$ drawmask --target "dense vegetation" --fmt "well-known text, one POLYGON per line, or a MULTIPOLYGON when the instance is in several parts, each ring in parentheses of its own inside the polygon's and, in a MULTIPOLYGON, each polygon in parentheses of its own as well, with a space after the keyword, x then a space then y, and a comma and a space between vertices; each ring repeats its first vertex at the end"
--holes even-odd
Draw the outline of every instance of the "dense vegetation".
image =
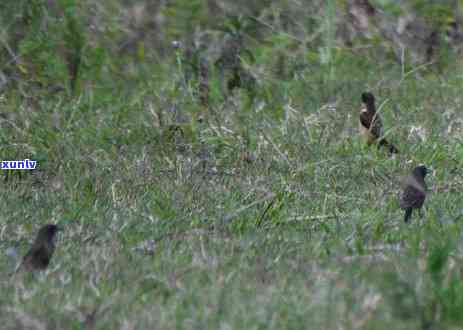
POLYGON ((325 0, 311 1, 178 0, 166 1, 106 0, 17 0, 0 2, 0 160, 37 159, 38 171, 1 171, 0 208, 0 315, 3 329, 304 329, 460 329, 463 322, 463 285, 462 194, 463 136, 460 1, 325 0), (45 273, 9 276, 41 225, 49 222, 63 225, 51 265, 45 273), (360 95, 364 90, 375 92, 387 135, 401 151, 395 158, 363 143, 357 132, 360 95), (403 177, 419 162, 432 169, 427 178, 429 189, 423 219, 415 215, 410 224, 404 224, 398 200, 403 177))

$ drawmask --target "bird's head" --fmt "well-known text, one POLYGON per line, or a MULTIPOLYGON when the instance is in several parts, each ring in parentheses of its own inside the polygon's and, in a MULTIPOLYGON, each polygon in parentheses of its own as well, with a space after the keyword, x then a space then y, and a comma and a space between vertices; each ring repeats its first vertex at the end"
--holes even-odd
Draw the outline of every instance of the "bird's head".
POLYGON ((57 225, 53 224, 46 224, 40 228, 37 238, 40 240, 53 241, 54 238, 57 232, 62 230, 62 228, 57 225))
POLYGON ((363 103, 367 105, 374 105, 375 101, 375 98, 373 94, 369 92, 365 92, 361 94, 362 103, 363 103))
POLYGON ((420 166, 415 167, 413 171, 413 174, 416 176, 422 177, 423 178, 427 175, 428 171, 427 167, 424 165, 418 165, 420 166))

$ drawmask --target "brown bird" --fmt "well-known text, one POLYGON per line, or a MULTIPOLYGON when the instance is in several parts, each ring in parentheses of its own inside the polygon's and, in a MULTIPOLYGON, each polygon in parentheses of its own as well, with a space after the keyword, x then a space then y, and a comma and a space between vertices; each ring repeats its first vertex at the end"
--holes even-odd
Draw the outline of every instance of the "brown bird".
POLYGON ((375 99, 373 94, 369 92, 364 92, 361 97, 362 99, 362 107, 360 111, 360 130, 366 139, 369 146, 374 143, 378 143, 378 147, 386 147, 391 154, 398 153, 398 149, 394 145, 390 143, 384 138, 382 138, 382 122, 380 117, 378 113, 376 112, 375 99))
POLYGON ((405 210, 404 222, 405 220, 406 224, 411 218, 413 209, 419 209, 421 212, 421 209, 425 200, 427 187, 424 179, 427 173, 427 168, 423 165, 415 167, 411 174, 407 177, 403 193, 400 200, 400 205, 401 209, 405 210))
POLYGON ((19 269, 23 268, 26 271, 44 270, 48 266, 55 249, 55 235, 61 228, 56 225, 52 224, 47 224, 41 227, 33 244, 30 249, 24 257, 19 269))

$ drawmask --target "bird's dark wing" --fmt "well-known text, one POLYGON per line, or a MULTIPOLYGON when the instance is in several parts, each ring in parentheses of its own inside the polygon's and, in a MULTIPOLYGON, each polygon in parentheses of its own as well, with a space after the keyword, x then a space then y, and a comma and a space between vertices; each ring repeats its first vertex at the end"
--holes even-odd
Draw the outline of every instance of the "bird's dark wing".
POLYGON ((36 246, 32 247, 30 251, 26 254, 23 260, 24 267, 28 270, 43 269, 47 267, 50 261, 51 255, 51 251, 44 245, 36 246))
POLYGON ((369 130, 372 119, 372 117, 366 108, 362 108, 360 112, 360 121, 361 125, 367 129, 369 130))
POLYGON ((40 266, 38 267, 43 267, 43 268, 47 267, 50 261, 52 252, 44 246, 42 246, 39 251, 36 252, 34 257, 37 262, 40 266))
POLYGON ((400 201, 400 206, 402 209, 413 208, 420 208, 423 204, 426 197, 426 188, 424 184, 420 182, 413 178, 409 178, 408 183, 405 188, 402 197, 400 201))
POLYGON ((360 111, 360 122, 363 127, 370 131, 372 135, 376 138, 379 138, 381 134, 382 124, 381 119, 377 113, 373 113, 365 108, 360 111))

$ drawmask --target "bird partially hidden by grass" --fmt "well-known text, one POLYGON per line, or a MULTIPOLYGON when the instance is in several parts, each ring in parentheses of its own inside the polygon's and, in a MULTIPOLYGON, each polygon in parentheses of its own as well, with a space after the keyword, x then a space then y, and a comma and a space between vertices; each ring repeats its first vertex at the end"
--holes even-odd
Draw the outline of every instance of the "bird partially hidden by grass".
POLYGON ((413 169, 412 173, 408 176, 405 182, 405 186, 402 195, 400 199, 400 208, 405 210, 404 220, 407 224, 411 218, 414 209, 418 209, 421 215, 421 209, 425 200, 427 187, 424 178, 428 172, 427 168, 423 165, 419 165, 413 169))
POLYGON ((54 224, 46 224, 40 228, 36 238, 32 246, 28 252, 27 252, 18 268, 17 267, 17 271, 23 270, 27 272, 42 270, 46 269, 49 264, 55 249, 55 243, 56 235, 58 231, 62 230, 61 227, 54 224))
POLYGON ((376 110, 375 102, 375 98, 373 94, 369 92, 364 92, 361 97, 362 101, 362 107, 360 111, 360 124, 359 122, 360 131, 365 138, 368 145, 377 143, 378 147, 384 147, 388 149, 391 154, 398 153, 398 149, 391 143, 386 140, 382 135, 382 121, 379 115, 376 110))

